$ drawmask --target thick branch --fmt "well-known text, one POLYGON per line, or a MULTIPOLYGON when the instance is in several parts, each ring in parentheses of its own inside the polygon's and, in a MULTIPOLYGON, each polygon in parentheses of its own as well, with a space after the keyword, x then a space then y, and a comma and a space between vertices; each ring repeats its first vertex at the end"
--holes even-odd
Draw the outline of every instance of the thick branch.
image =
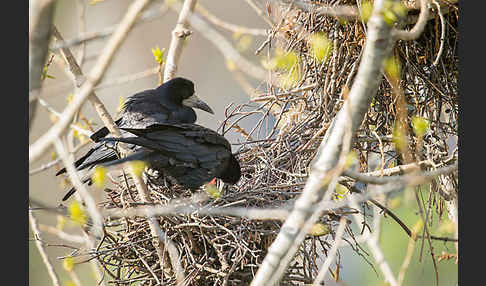
MULTIPOLYGON (((188 28, 188 18, 192 13, 197 2, 197 0, 185 0, 181 10, 180 11, 177 24, 176 25, 172 32, 172 37, 169 49, 166 60, 166 63, 164 71, 164 82, 165 82, 171 79, 175 76, 177 72, 179 59, 181 55, 184 44, 184 39, 192 33, 188 28)), ((172 6, 177 4, 178 3, 173 3, 172 6)))
POLYGON ((31 24, 29 28, 29 130, 33 120, 37 106, 37 99, 40 91, 41 83, 41 77, 48 52, 48 46, 51 33, 51 27, 53 20, 55 1, 51 0, 38 0, 36 1, 30 1, 29 17, 31 24))

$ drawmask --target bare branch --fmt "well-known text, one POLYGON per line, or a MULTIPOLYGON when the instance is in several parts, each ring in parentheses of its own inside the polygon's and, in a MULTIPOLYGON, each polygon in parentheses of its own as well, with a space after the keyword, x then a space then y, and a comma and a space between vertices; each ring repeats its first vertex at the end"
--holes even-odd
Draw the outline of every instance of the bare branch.
POLYGON ((458 168, 458 163, 456 162, 449 166, 440 168, 440 169, 424 172, 423 173, 417 172, 407 175, 387 177, 376 177, 358 173, 350 170, 344 170, 343 175, 362 182, 372 184, 385 184, 400 181, 408 181, 418 179, 422 180, 426 180, 442 175, 448 174, 457 170, 458 168))
POLYGON ((433 63, 434 67, 435 66, 439 63, 439 60, 443 52, 444 45, 445 41, 445 31, 446 33, 445 20, 443 14, 441 11, 441 9, 440 5, 436 0, 432 0, 434 4, 435 4, 437 8, 437 12, 439 16, 441 24, 441 28, 440 45, 439 50, 433 63))
POLYGON ((199 3, 198 3, 196 7, 196 11, 209 21, 215 25, 221 27, 234 33, 249 34, 249 35, 260 36, 267 36, 267 30, 262 29, 250 28, 245 27, 226 22, 220 19, 214 15, 209 12, 206 8, 199 3))
MULTIPOLYGON (((179 58, 180 58, 186 37, 192 33, 188 28, 188 18, 192 13, 197 2, 197 0, 185 0, 183 5, 179 12, 178 20, 176 25, 172 32, 172 37, 166 60, 164 72, 164 76, 163 83, 171 79, 176 75, 178 67, 179 58)), ((170 6, 177 5, 177 3, 174 3, 170 6)))

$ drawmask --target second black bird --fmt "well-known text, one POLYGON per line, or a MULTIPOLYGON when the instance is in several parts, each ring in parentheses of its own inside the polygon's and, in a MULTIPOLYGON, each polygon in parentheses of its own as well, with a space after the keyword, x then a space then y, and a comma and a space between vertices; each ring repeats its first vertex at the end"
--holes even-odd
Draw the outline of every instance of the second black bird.
POLYGON ((134 160, 142 160, 152 169, 171 181, 191 189, 195 189, 217 177, 227 184, 235 184, 240 178, 241 172, 239 163, 232 153, 230 144, 223 136, 212 130, 196 124, 156 124, 147 128, 139 129, 124 128, 125 131, 132 133, 136 137, 120 138, 105 138, 101 141, 112 142, 121 142, 133 144, 138 146, 135 152, 124 158, 101 164, 105 166, 111 166, 134 160))

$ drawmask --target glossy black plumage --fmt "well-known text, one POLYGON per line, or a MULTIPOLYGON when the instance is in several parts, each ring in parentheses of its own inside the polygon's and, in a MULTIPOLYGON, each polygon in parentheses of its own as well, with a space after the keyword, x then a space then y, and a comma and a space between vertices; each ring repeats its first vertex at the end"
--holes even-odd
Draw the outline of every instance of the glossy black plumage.
POLYGON ((122 142, 139 146, 135 152, 124 158, 100 164, 104 166, 111 166, 134 160, 141 160, 147 163, 148 167, 159 172, 163 176, 187 188, 195 189, 215 178, 220 178, 224 183, 234 184, 240 179, 241 172, 239 163, 231 152, 231 145, 223 136, 212 130, 196 124, 156 124, 144 129, 134 129, 124 128, 125 131, 132 133, 136 137, 120 138, 105 138, 101 141, 110 142, 122 142))
MULTIPOLYGON (((168 81, 155 89, 151 89, 143 91, 129 97, 125 103, 119 119, 115 121, 118 127, 123 128, 137 128, 142 129, 156 123, 194 123, 197 118, 196 114, 192 107, 214 113, 207 104, 195 97, 193 83, 189 80, 182 78, 175 78, 168 81)), ((77 170, 81 170, 94 167, 98 164, 118 159, 119 157, 112 143, 100 142, 104 137, 111 137, 107 128, 103 127, 91 135, 90 139, 97 143, 84 155, 75 162, 75 166, 77 170)), ((73 188, 64 196, 63 201, 68 199, 76 190, 73 188)), ((121 128, 122 137, 130 137, 134 135, 122 129, 121 128)), ((83 178, 83 182, 91 184, 90 176, 83 178)), ((65 167, 56 173, 56 176, 66 172, 65 167)), ((136 148, 129 145, 128 148, 136 148)))

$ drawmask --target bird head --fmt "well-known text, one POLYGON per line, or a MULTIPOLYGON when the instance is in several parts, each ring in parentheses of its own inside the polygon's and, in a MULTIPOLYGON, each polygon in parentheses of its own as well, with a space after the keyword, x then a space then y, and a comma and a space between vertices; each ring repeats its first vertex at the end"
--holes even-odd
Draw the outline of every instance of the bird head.
POLYGON ((176 77, 164 83, 162 86, 166 86, 170 94, 172 94, 174 99, 179 103, 179 102, 188 107, 195 108, 205 111, 209 113, 214 114, 213 110, 203 101, 195 94, 194 86, 193 82, 187 79, 179 77, 176 77))

